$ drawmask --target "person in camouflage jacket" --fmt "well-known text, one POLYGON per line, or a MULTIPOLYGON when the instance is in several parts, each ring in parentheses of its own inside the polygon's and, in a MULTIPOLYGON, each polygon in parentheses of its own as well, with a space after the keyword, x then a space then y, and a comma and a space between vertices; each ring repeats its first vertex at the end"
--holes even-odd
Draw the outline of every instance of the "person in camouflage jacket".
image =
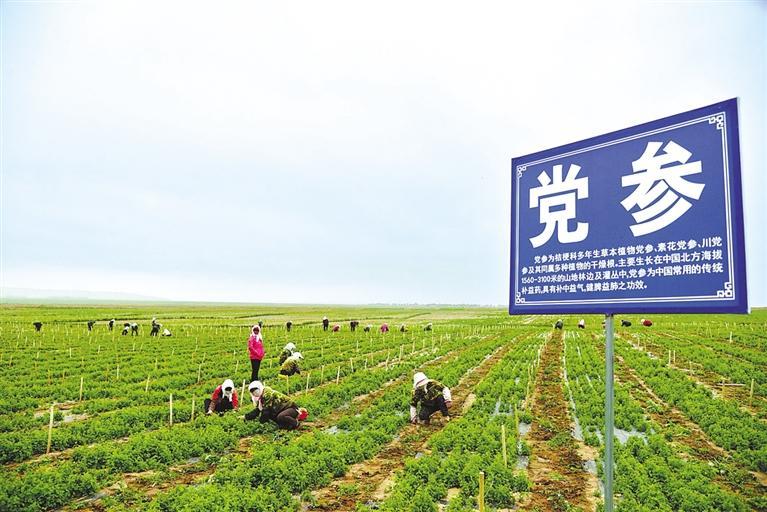
POLYGON ((302 420, 306 418, 308 414, 306 410, 297 406, 289 397, 271 388, 265 386, 259 381, 253 381, 249 386, 252 401, 255 407, 255 409, 244 416, 245 420, 253 420, 258 419, 262 423, 269 421, 275 422, 279 428, 292 430, 297 428, 302 420))
POLYGON ((291 376, 289 375, 300 374, 299 360, 301 360, 304 358, 300 352, 295 352, 291 356, 287 358, 281 366, 279 373, 282 375, 291 376))
POLYGON ((431 416, 439 410, 445 418, 449 421, 450 417, 448 409, 451 405, 452 399, 451 393, 448 387, 435 380, 428 379, 424 373, 419 372, 414 375, 414 385, 410 407, 410 419, 412 423, 417 423, 419 419, 425 424, 429 424, 431 416), (420 403, 420 412, 417 410, 420 403))
POLYGON ((285 346, 281 352, 278 361, 281 366, 294 352, 295 352, 296 348, 295 344, 289 341, 285 346))

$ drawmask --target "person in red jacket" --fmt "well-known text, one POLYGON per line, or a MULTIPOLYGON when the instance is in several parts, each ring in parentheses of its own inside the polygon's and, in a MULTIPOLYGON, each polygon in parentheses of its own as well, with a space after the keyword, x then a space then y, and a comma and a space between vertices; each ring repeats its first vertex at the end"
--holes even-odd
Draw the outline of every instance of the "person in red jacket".
POLYGON ((389 327, 388 324, 384 323, 380 326, 380 332, 382 333, 386 333, 389 331, 389 327))
POLYGON ((226 379, 223 383, 216 388, 210 398, 204 400, 204 407, 208 415, 209 415, 215 412, 222 414, 229 410, 237 409, 239 406, 238 397, 232 380, 226 379))
POLYGON ((260 326, 255 324, 252 328, 251 334, 248 341, 248 347, 252 370, 251 381, 256 381, 258 380, 260 365, 264 355, 264 351, 263 340, 260 333, 260 326))

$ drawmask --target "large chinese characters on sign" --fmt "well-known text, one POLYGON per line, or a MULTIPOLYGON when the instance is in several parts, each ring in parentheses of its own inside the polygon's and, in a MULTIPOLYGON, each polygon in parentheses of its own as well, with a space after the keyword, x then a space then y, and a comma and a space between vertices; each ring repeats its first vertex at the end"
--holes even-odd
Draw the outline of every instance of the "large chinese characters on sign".
POLYGON ((747 307, 736 100, 730 100, 701 109, 512 160, 512 217, 510 314, 568 312, 746 312, 747 307))

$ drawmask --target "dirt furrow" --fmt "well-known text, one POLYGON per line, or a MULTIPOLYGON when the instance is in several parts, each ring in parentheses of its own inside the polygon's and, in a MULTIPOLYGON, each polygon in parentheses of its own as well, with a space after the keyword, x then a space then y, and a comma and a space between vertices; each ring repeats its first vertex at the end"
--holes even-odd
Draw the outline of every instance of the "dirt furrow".
POLYGON ((596 486, 594 479, 584 468, 584 448, 572 437, 571 430, 572 419, 569 414, 567 398, 565 394, 562 363, 563 351, 562 331, 556 331, 544 346, 531 400, 531 407, 534 420, 526 439, 531 448, 528 476, 532 484, 532 493, 521 502, 520 509, 539 512, 550 511, 554 512, 567 511, 575 507, 590 511, 597 510, 593 490, 596 486))
POLYGON ((730 453, 711 440, 705 432, 678 409, 668 404, 653 391, 635 371, 624 360, 620 355, 616 355, 616 381, 634 384, 629 386, 629 391, 632 397, 644 406, 645 410, 652 420, 665 429, 673 432, 673 441, 688 448, 695 457, 704 461, 713 463, 724 461, 752 474, 753 480, 735 485, 723 478, 716 478, 717 483, 729 491, 742 494, 745 489, 747 495, 757 496, 767 494, 767 473, 750 471, 734 460, 730 453))
MULTIPOLYGON (((92 510, 99 510, 100 506, 98 500, 126 487, 139 490, 150 498, 161 492, 166 491, 176 486, 189 484, 203 481, 215 472, 216 465, 205 465, 201 468, 201 463, 194 461, 174 466, 166 471, 169 476, 161 481, 146 485, 157 472, 153 471, 126 474, 122 480, 100 491, 97 500, 88 499, 76 502, 77 510, 83 511, 92 510)), ((394 379, 388 381, 375 391, 354 397, 349 403, 336 409, 324 417, 305 422, 298 431, 308 432, 329 427, 338 422, 342 417, 359 413, 366 408, 374 401, 388 391, 393 386, 408 378, 407 372, 394 379)), ((231 453, 240 456, 247 456, 254 442, 267 442, 274 434, 263 434, 240 438, 238 445, 231 453)), ((426 368, 458 357, 460 350, 456 349, 433 359, 423 365, 426 368)), ((399 361, 388 363, 395 366, 399 361)))
MULTIPOLYGON (((383 501, 394 485, 394 474, 404 466, 406 459, 426 450, 426 445, 431 436, 444 428, 446 421, 437 414, 429 425, 407 425, 402 429, 397 437, 372 459, 352 465, 344 476, 336 479, 329 485, 312 493, 316 503, 311 509, 329 511, 355 511, 358 504, 371 503, 383 501), (346 489, 355 489, 354 493, 340 492, 346 489)), ((461 415, 468 409, 467 402, 473 400, 472 390, 501 358, 511 349, 511 345, 504 345, 496 350, 478 365, 468 371, 454 388, 452 410, 451 414, 456 417, 461 415)))

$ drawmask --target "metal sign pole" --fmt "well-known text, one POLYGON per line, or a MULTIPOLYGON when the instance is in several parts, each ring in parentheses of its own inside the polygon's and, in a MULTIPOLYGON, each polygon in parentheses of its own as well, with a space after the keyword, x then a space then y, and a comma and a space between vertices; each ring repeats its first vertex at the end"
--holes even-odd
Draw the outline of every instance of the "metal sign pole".
POLYGON ((614 371, 613 367, 614 355, 614 335, 613 314, 605 314, 606 346, 605 354, 606 358, 605 396, 605 459, 604 464, 605 486, 605 512, 613 512, 613 470, 614 466, 613 447, 614 421, 614 371))

